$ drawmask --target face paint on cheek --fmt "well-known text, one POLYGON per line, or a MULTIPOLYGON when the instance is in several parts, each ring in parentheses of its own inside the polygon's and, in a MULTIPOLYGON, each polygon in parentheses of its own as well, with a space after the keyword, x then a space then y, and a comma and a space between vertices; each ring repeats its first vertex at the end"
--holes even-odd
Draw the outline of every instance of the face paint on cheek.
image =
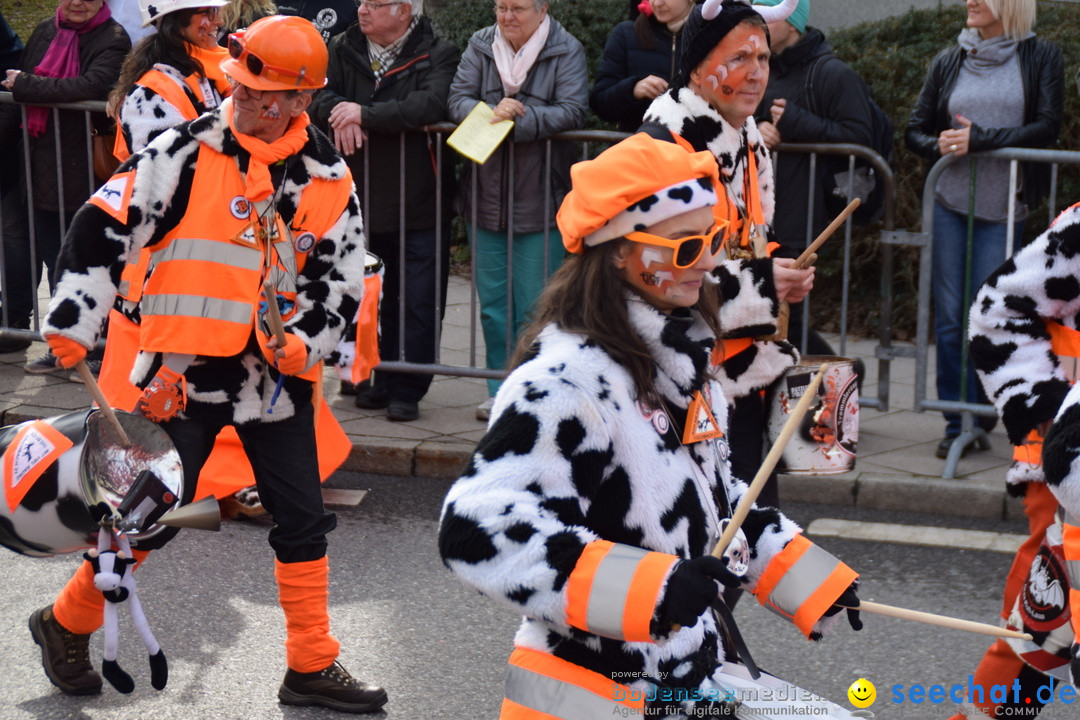
POLYGON ((281 118, 280 107, 275 99, 269 106, 264 106, 264 110, 262 116, 267 119, 275 120, 281 118))

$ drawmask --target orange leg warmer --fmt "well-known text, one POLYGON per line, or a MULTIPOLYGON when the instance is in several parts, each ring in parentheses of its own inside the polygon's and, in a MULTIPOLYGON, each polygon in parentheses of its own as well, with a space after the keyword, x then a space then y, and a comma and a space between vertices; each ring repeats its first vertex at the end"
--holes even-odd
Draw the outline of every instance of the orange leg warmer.
POLYGON ((285 615, 287 636, 285 644, 287 665, 292 670, 303 673, 320 671, 333 663, 337 658, 340 646, 338 641, 330 634, 328 609, 328 560, 326 556, 317 560, 295 563, 285 563, 275 560, 275 574, 279 591, 279 601, 285 615))
MULTIPOLYGON (((975 672, 973 684, 982 687, 987 694, 994 685, 1003 685, 1011 687, 1014 680, 1020 676, 1024 663, 1002 638, 992 644, 983 657, 975 672)), ((973 718, 996 718, 998 703, 992 702, 988 694, 981 698, 985 702, 975 702, 983 714, 977 714, 973 718)), ((964 720, 967 716, 958 714, 949 720, 964 720)))
MULTIPOLYGON (((89 561, 84 561, 70 579, 54 601, 53 612, 56 619, 63 627, 75 634, 91 634, 103 624, 104 596, 93 584, 94 571, 89 561)), ((150 552, 145 550, 133 550, 132 555, 137 562, 132 571, 141 565, 150 552)))

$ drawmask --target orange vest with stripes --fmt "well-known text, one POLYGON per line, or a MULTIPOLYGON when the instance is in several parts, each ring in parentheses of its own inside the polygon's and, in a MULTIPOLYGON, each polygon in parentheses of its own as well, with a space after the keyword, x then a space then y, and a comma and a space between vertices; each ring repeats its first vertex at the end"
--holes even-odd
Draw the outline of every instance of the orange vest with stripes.
MULTIPOLYGON (((303 193, 289 228, 279 217, 276 228, 270 228, 262 240, 257 210, 244 196, 245 183, 234 159, 204 144, 200 146, 186 214, 164 239, 150 248, 154 268, 146 281, 140 305, 142 320, 139 349, 146 351, 228 357, 242 352, 254 328, 261 341, 268 339, 255 324, 264 281, 273 282, 280 296, 296 301, 296 277, 302 272, 309 251, 337 221, 346 206, 352 186, 348 177, 335 180, 311 179, 303 193)), ((296 311, 295 304, 281 314, 286 323, 296 311)), ((301 375, 306 378, 317 366, 301 375)))

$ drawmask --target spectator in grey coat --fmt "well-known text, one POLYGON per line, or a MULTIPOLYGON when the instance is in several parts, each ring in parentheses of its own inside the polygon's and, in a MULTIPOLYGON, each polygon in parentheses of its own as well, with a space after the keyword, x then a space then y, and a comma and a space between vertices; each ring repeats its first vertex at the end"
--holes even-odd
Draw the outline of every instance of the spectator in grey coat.
MULTIPOLYGON (((497 0, 495 25, 477 31, 470 39, 449 92, 449 120, 460 123, 480 101, 492 107, 496 121, 512 120, 515 124, 506 141, 481 167, 467 160, 461 184, 460 211, 469 224, 470 239, 475 231, 474 260, 488 368, 503 369, 516 335, 546 280, 558 267, 564 254, 560 236, 554 225, 555 213, 570 186, 569 167, 576 158, 570 144, 552 141, 550 166, 546 160, 547 139, 556 133, 583 128, 588 95, 587 70, 583 46, 548 14, 548 4, 542 0, 497 0), (478 173, 476 215, 472 215, 472 172, 478 173)), ((499 381, 488 381, 489 399, 476 410, 478 419, 487 420, 499 381)))

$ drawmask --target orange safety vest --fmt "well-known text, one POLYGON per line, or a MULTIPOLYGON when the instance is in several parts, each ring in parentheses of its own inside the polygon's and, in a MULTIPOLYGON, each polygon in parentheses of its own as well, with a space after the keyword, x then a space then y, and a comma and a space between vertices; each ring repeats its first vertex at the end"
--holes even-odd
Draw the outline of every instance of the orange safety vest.
MULTIPOLYGON (((272 281, 281 296, 296 301, 295 278, 302 272, 309 251, 337 221, 346 206, 352 186, 349 176, 334 180, 312 178, 302 195, 291 226, 287 228, 278 216, 277 228, 261 229, 255 205, 244 197, 245 183, 234 159, 202 144, 199 151, 186 215, 151 251, 153 269, 144 286, 140 307, 142 319, 140 349, 145 351, 227 357, 243 351, 254 328, 261 342, 267 339, 255 323, 264 281, 272 281)), ((321 371, 319 363, 300 376, 313 381, 321 371)), ((286 322, 296 311, 295 305, 281 315, 286 322)))
MULTIPOLYGON (((1080 331, 1066 326, 1054 320, 1046 319, 1044 321, 1051 340, 1051 348, 1063 366, 1067 368, 1066 375, 1069 382, 1074 384, 1080 375, 1080 331)), ((1033 428, 1021 444, 1014 446, 1013 455, 1015 461, 1038 465, 1042 464, 1043 437, 1033 428)))

